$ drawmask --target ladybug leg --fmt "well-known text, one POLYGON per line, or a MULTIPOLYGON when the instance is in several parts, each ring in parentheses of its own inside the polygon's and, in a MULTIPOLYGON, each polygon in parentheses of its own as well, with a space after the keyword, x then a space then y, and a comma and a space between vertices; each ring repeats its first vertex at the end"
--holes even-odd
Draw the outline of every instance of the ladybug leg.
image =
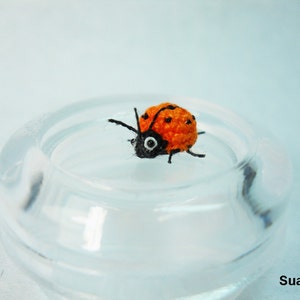
POLYGON ((179 150, 181 149, 173 149, 175 150, 171 150, 171 152, 169 154, 168 163, 172 164, 171 163, 171 159, 173 155, 181 151, 179 150))
POLYGON ((133 145, 135 141, 135 139, 127 139, 127 141, 131 143, 133 145))
POLYGON ((168 160, 168 163, 171 164, 171 159, 173 155, 173 154, 174 153, 170 152, 168 160))
POLYGON ((195 153, 188 149, 186 152, 191 155, 196 157, 203 158, 207 155, 205 154, 199 154, 195 153))
POLYGON ((205 131, 201 131, 196 133, 198 134, 198 135, 207 133, 205 131))

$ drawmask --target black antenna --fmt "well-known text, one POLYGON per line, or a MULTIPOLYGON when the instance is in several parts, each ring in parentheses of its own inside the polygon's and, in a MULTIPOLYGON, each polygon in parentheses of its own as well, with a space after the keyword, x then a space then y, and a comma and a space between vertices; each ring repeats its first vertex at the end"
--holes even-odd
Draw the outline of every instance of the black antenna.
POLYGON ((113 119, 108 119, 109 122, 114 123, 118 125, 120 125, 132 131, 133 131, 138 134, 139 133, 136 129, 129 125, 128 125, 125 123, 121 121, 113 119))
POLYGON ((179 106, 169 105, 167 106, 162 108, 155 114, 151 123, 148 129, 149 130, 151 129, 155 122, 160 112, 167 109, 173 110, 177 108, 179 106))
POLYGON ((134 108, 135 115, 137 124, 138 133, 142 132, 141 131, 140 129, 139 118, 138 113, 136 108, 134 108))

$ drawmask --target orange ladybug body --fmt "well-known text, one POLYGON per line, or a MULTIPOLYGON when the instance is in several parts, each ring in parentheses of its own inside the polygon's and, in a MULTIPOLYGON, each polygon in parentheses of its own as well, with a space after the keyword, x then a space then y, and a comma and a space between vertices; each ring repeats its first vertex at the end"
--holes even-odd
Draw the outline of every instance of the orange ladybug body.
POLYGON ((118 120, 110 119, 108 121, 127 128, 137 134, 136 138, 129 140, 134 147, 137 156, 141 158, 153 158, 159 155, 168 154, 169 156, 168 162, 171 163, 172 154, 185 151, 190 154, 197 157, 205 157, 205 154, 196 154, 189 149, 195 144, 199 133, 200 134, 205 132, 197 132, 197 124, 194 116, 185 109, 175 104, 169 103, 163 103, 156 106, 149 107, 144 114, 139 117, 136 108, 134 109, 137 123, 137 129, 118 120))

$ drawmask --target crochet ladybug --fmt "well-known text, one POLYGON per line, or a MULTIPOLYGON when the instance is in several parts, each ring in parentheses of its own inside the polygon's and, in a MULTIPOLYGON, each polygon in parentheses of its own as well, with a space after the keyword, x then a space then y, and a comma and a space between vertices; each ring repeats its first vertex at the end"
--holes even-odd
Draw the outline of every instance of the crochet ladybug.
POLYGON ((133 146, 138 157, 143 158, 153 158, 157 156, 166 154, 169 155, 168 163, 171 163, 172 156, 176 153, 185 151, 192 156, 203 158, 206 154, 197 154, 191 151, 190 149, 195 143, 199 134, 205 133, 203 132, 197 132, 195 117, 185 109, 174 104, 168 103, 163 103, 156 106, 149 107, 139 118, 136 107, 134 109, 137 125, 137 129, 118 120, 110 119, 108 121, 124 127, 136 133, 138 135, 133 139, 129 140, 133 146))

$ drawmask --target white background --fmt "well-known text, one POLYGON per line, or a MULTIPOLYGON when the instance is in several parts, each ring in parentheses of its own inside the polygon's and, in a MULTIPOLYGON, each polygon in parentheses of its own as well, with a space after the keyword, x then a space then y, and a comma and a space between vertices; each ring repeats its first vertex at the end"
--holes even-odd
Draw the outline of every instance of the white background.
MULTIPOLYGON (((300 193, 298 185, 300 173, 299 158, 299 118, 300 102, 299 98, 300 4, 299 0, 184 0, 134 0, 90 1, 72 0, 0 0, 0 147, 16 129, 34 117, 78 100, 113 94, 157 93, 197 97, 215 102, 245 116, 250 120, 262 124, 273 132, 285 146, 291 157, 294 169, 294 188, 292 192, 286 243, 283 254, 277 264, 258 281, 248 288, 239 299, 300 299, 300 286, 280 286, 279 277, 284 274, 291 277, 300 277, 300 234, 299 201, 300 193)), ((0 300, 44 300, 43 296, 37 286, 11 263, 0 247, 0 300)))

